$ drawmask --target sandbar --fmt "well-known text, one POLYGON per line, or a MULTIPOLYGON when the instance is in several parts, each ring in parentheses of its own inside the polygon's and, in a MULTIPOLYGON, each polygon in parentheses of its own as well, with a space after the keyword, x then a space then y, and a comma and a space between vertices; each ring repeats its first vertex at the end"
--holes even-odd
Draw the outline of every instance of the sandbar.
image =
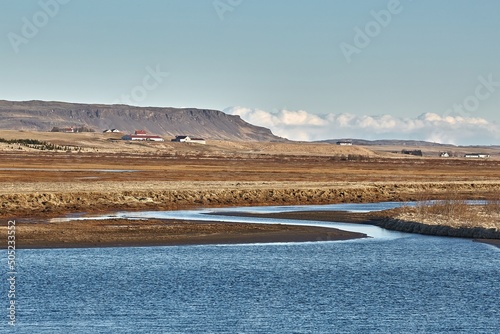
MULTIPOLYGON (((78 248, 101 247, 168 246, 216 244, 237 244, 260 243, 323 241, 345 240, 368 237, 365 234, 345 231, 332 228, 301 226, 293 226, 277 224, 259 224, 212 222, 199 222, 179 220, 164 220, 156 219, 142 220, 108 219, 106 220, 86 220, 50 223, 44 223, 20 222, 16 224, 16 248, 78 248)), ((6 235, 6 227, 2 226, 1 233, 6 235)))

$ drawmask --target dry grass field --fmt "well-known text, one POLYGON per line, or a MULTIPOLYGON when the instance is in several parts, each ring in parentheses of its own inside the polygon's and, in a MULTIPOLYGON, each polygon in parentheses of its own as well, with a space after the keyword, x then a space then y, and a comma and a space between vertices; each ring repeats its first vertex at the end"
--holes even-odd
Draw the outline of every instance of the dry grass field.
POLYGON ((397 213, 394 218, 406 221, 418 222, 430 226, 443 226, 455 229, 468 229, 478 227, 485 229, 489 229, 500 232, 500 199, 488 200, 483 204, 471 205, 466 200, 457 198, 450 198, 439 201, 424 201, 420 202, 414 207, 405 207, 396 211, 397 213))
POLYGON ((135 209, 144 206, 149 208, 160 200, 164 200, 166 192, 175 192, 187 198, 177 202, 187 204, 200 205, 267 204, 266 201, 297 204, 355 201, 399 200, 417 199, 422 193, 429 199, 438 198, 449 190, 460 193, 469 198, 494 198, 499 194, 500 174, 500 160, 492 159, 452 159, 398 156, 374 152, 367 147, 304 143, 210 142, 206 145, 165 142, 131 142, 114 140, 122 134, 80 133, 76 134, 8 131, 0 131, 0 139, 36 139, 65 147, 72 146, 80 149, 52 151, 29 148, 19 144, 0 143, 0 199, 4 216, 25 212, 30 209, 41 214, 48 207, 50 212, 66 212, 69 208, 55 201, 57 196, 71 194, 68 198, 74 209, 90 210, 94 207, 112 209, 114 204, 121 208, 128 204, 135 209), (23 197, 28 195, 37 202, 23 203, 23 197), (222 200, 215 200, 217 194, 225 196, 222 200), (294 190, 301 190, 303 194, 295 194, 294 190), (97 203, 109 201, 107 205, 97 203))
POLYGON ((324 204, 346 202, 404 201, 417 200, 446 199, 450 193, 459 194, 464 198, 498 200, 500 192, 500 154, 492 148, 490 159, 441 158, 433 156, 415 157, 375 150, 371 147, 348 147, 329 144, 237 142, 210 141, 205 145, 165 142, 130 142, 118 140, 122 134, 82 133, 75 134, 8 131, 0 131, 0 138, 8 140, 31 139, 56 145, 65 149, 52 150, 33 148, 17 143, 0 143, 0 215, 2 219, 16 219, 21 222, 41 222, 49 218, 77 212, 98 213, 120 210, 161 210, 194 207, 216 207, 242 205, 324 204))

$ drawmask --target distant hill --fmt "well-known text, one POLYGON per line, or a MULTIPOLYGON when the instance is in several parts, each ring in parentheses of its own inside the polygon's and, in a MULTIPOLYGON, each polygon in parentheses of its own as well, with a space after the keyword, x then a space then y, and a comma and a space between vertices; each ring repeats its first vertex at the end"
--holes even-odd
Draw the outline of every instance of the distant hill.
POLYGON ((333 139, 318 141, 316 142, 322 143, 326 143, 335 144, 340 141, 346 141, 350 142, 354 145, 367 146, 394 146, 419 147, 436 148, 440 147, 444 149, 457 148, 463 148, 480 149, 484 148, 491 149, 500 149, 500 145, 461 145, 459 146, 451 144, 446 144, 433 142, 414 140, 400 140, 394 139, 373 140, 355 139, 344 138, 340 139, 333 139))
POLYGON ((453 146, 455 145, 423 141, 411 140, 373 140, 353 139, 349 139, 344 138, 340 139, 333 139, 320 141, 320 142, 336 144, 339 141, 347 141, 352 142, 353 145, 372 146, 432 146, 453 146))
POLYGON ((244 121, 238 116, 226 114, 218 110, 185 108, 174 108, 138 107, 123 105, 80 104, 73 103, 34 101, 16 102, 0 100, 0 129, 13 130, 49 131, 55 127, 84 127, 94 129, 97 133, 107 129, 118 129, 123 132, 130 133, 136 130, 144 130, 149 133, 165 136, 187 135, 209 139, 216 139, 242 141, 285 141, 287 140, 276 136, 267 128, 255 126, 244 121))

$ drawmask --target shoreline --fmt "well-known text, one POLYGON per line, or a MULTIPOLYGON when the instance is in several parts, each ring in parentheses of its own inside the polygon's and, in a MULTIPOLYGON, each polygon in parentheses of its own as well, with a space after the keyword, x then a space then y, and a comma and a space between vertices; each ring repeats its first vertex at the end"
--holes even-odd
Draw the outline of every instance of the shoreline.
MULTIPOLYGON (((275 224, 265 224, 201 221, 151 219, 143 220, 111 219, 93 219, 87 220, 51 223, 41 220, 18 221, 16 233, 18 237, 17 248, 78 248, 101 247, 128 247, 235 244, 287 242, 336 241, 363 238, 368 238, 366 234, 344 231, 336 228, 275 224)), ((440 226, 428 226, 424 224, 395 219, 388 214, 393 210, 356 213, 345 211, 304 211, 273 213, 215 212, 206 215, 240 216, 264 218, 277 218, 298 220, 322 221, 373 225, 390 230, 411 233, 449 237, 459 237, 500 247, 500 239, 497 231, 492 237, 491 231, 479 228, 469 229, 456 229, 440 226)), ((1 226, 0 234, 7 234, 6 226, 1 226)))
MULTIPOLYGON (((260 224, 188 221, 180 220, 162 220, 158 219, 142 220, 111 219, 107 220, 96 220, 74 221, 59 223, 16 223, 17 249, 66 248, 124 247, 169 246, 223 244, 238 244, 290 242, 333 241, 348 240, 362 238, 368 238, 366 234, 345 231, 333 228, 302 226, 295 226, 276 224, 260 224)), ((0 233, 6 235, 7 228, 3 225, 0 233)))
POLYGON ((226 216, 238 216, 268 218, 281 218, 286 219, 324 221, 333 222, 374 225, 389 230, 407 233, 420 234, 432 236, 451 237, 469 239, 475 242, 486 243, 500 248, 500 232, 478 227, 472 228, 455 228, 439 225, 428 225, 421 223, 402 220, 394 218, 388 215, 389 212, 395 212, 392 210, 362 213, 353 213, 345 211, 303 211, 280 213, 269 213, 265 214, 237 212, 225 213, 213 213, 226 216))

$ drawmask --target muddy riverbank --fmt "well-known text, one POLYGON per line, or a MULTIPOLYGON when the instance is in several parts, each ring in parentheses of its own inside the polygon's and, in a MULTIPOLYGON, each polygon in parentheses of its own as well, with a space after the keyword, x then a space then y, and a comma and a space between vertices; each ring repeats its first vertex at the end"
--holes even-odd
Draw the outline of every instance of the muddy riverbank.
MULTIPOLYGON (((276 242, 295 242, 337 240, 344 240, 367 237, 365 234, 344 231, 331 228, 300 226, 226 223, 214 222, 195 222, 179 220, 160 220, 154 219, 144 220, 110 219, 108 220, 91 220, 49 223, 16 223, 16 248, 66 248, 156 246, 219 244, 263 243, 276 242)), ((7 240, 7 227, 1 226, 0 231, 3 240, 7 240)))
POLYGON ((366 224, 376 225, 385 229, 401 232, 438 236, 466 238, 481 242, 488 243, 500 247, 500 231, 496 228, 491 228, 478 222, 469 227, 464 227, 448 226, 443 221, 438 224, 433 224, 406 220, 397 218, 401 216, 402 208, 382 211, 366 212, 326 211, 305 211, 291 212, 269 213, 244 213, 240 212, 220 213, 217 215, 236 216, 283 219, 321 221, 366 224))

